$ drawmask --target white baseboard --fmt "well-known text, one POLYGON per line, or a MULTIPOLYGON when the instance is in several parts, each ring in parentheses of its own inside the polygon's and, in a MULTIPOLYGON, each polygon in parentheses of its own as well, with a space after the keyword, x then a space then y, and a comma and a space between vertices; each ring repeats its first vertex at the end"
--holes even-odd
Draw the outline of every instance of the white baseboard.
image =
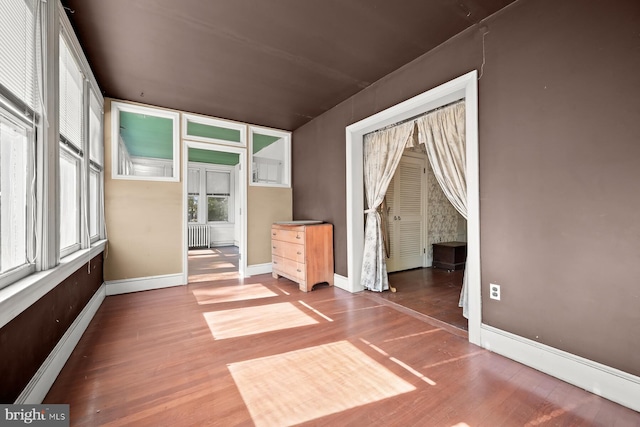
POLYGON ((266 274, 270 274, 272 271, 272 263, 262 263, 264 264, 260 264, 248 265, 246 271, 245 277, 249 277, 253 275, 266 274))
POLYGON ((157 289, 182 285, 185 285, 184 275, 182 273, 178 274, 173 274, 121 280, 109 281, 106 282, 106 295, 108 296, 141 291, 157 289))
POLYGON ((74 349, 105 298, 106 294, 106 286, 103 284, 89 301, 81 312, 68 329, 16 400, 15 404, 40 404, 43 400, 74 349))
POLYGON ((640 412, 640 378, 622 371, 540 343, 516 335, 484 324, 481 327, 481 341, 484 348, 524 364, 605 398, 640 412))
POLYGON ((350 292, 348 278, 344 276, 337 274, 334 273, 334 286, 342 289, 350 292))

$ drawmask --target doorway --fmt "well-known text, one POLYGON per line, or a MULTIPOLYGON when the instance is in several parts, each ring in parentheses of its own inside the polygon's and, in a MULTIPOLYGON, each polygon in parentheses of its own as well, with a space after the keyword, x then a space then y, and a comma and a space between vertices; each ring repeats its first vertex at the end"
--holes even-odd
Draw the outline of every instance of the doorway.
POLYGON ((463 271, 433 268, 433 244, 453 241, 462 242, 466 241, 466 221, 449 201, 442 190, 430 166, 426 154, 418 151, 406 150, 395 172, 386 194, 388 227, 390 244, 390 252, 387 261, 387 270, 389 274, 389 285, 395 291, 372 294, 393 303, 409 309, 435 320, 438 325, 442 322, 458 329, 466 331, 468 327, 467 319, 462 315, 462 308, 458 306, 463 279, 463 271))
POLYGON ((468 337, 470 342, 481 345, 480 255, 479 226, 478 131, 477 84, 477 72, 475 70, 351 125, 346 128, 347 202, 347 268, 348 277, 340 285, 349 292, 356 292, 363 290, 360 279, 364 241, 363 158, 363 138, 366 133, 412 118, 449 103, 464 98, 466 107, 466 163, 468 224, 467 222, 468 252, 466 267, 469 310, 468 337))
POLYGON ((183 181, 184 195, 183 207, 184 217, 184 240, 183 273, 185 283, 232 276, 241 278, 245 276, 246 264, 246 149, 237 147, 188 141, 184 140, 183 165, 184 177, 183 181))

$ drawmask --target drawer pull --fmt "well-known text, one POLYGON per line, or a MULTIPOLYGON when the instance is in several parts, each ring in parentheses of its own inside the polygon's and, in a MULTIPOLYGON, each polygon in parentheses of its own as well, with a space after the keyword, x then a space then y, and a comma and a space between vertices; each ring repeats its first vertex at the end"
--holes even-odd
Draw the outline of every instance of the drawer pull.
POLYGON ((300 239, 301 238, 300 235, 296 235, 296 239, 300 239))
POLYGON ((276 246, 272 246, 272 249, 276 249, 276 246))
POLYGON ((277 261, 273 261, 273 264, 278 264, 278 262, 277 261))
POLYGON ((275 233, 272 233, 273 236, 276 236, 277 233, 273 232, 275 233))
POLYGON ((298 250, 297 255, 301 255, 301 252, 299 251, 298 250))
POLYGON ((297 269, 297 272, 303 272, 299 269, 297 269))

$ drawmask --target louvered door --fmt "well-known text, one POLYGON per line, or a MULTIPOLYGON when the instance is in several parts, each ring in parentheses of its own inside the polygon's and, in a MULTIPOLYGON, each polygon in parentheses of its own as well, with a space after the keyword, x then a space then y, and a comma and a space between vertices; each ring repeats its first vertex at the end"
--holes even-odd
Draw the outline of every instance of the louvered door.
POLYGON ((387 272, 399 271, 414 268, 423 267, 424 259, 424 247, 425 234, 423 217, 424 211, 424 177, 425 159, 403 156, 386 193, 389 211, 388 215, 391 253, 387 263, 387 272))

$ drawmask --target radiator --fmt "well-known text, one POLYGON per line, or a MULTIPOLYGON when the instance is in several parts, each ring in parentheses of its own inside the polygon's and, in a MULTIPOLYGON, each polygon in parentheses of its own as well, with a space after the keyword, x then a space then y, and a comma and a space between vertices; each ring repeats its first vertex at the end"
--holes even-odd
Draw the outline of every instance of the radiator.
POLYGON ((205 247, 210 248, 210 227, 207 225, 193 225, 189 224, 188 227, 188 247, 191 248, 205 247))

